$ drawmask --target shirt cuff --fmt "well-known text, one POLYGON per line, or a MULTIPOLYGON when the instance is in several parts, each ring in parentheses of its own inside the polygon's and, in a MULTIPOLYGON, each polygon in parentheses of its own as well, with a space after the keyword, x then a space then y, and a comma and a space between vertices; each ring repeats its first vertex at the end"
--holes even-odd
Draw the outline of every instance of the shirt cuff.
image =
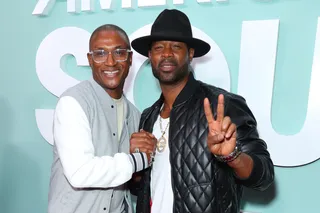
POLYGON ((138 172, 145 169, 149 166, 147 157, 146 153, 138 152, 137 153, 133 153, 129 154, 129 158, 133 166, 133 173, 138 172))

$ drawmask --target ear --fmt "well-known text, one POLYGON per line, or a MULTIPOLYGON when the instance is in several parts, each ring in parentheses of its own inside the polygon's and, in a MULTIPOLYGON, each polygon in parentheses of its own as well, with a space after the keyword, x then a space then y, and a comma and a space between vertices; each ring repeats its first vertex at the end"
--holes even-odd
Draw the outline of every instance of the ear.
POLYGON ((149 49, 148 54, 149 60, 151 57, 151 51, 149 49))
POLYGON ((93 62, 91 54, 87 53, 87 57, 90 67, 92 67, 93 62))
POLYGON ((191 62, 194 56, 195 49, 194 48, 190 48, 189 51, 189 58, 190 62, 191 62))

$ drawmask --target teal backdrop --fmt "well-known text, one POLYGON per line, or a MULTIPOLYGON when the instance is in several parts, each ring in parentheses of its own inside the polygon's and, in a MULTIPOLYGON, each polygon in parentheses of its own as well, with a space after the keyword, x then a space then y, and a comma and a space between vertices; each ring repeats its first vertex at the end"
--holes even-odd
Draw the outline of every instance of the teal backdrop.
MULTIPOLYGON (((114 11, 105 11, 100 9, 97 0, 95 12, 67 13, 67 0, 57 0, 47 16, 32 16, 37 0, 12 0, 1 2, 0 67, 1 73, 0 98, 0 213, 42 213, 46 212, 48 188, 52 158, 52 147, 40 134, 35 117, 35 109, 53 109, 58 98, 44 88, 37 75, 35 64, 37 50, 43 39, 55 29, 68 26, 76 26, 91 33, 96 27, 106 23, 112 23, 124 28, 129 35, 143 26, 151 23, 164 8, 177 8, 188 14, 193 25, 201 29, 219 45, 227 60, 231 78, 231 91, 237 93, 240 43, 242 22, 249 20, 279 19, 280 22, 272 105, 272 126, 279 133, 288 135, 298 133, 302 127, 306 114, 317 21, 320 14, 320 0, 230 0, 226 3, 218 3, 200 4, 193 0, 185 0, 184 5, 175 5, 169 0, 166 6, 138 8, 136 0, 133 0, 133 9, 121 9, 121 1, 114 1, 114 11)), ((316 161, 306 165, 295 167, 275 167, 276 176, 274 185, 264 192, 246 190, 243 203, 243 209, 253 212, 270 213, 309 213, 319 212, 320 170, 320 162, 316 161)), ((158 96, 159 92, 152 79, 150 68, 146 65, 140 69, 135 81, 134 94, 136 104, 141 111, 158 96), (147 90, 150 98, 144 98, 147 90)), ((73 57, 69 56, 64 59, 63 69, 69 75, 79 80, 88 79, 91 75, 89 67, 78 67, 73 57)), ((304 139, 319 137, 318 131, 304 139)), ((306 145, 301 140, 301 147, 306 145)), ((284 158, 287 150, 283 150, 284 158)))

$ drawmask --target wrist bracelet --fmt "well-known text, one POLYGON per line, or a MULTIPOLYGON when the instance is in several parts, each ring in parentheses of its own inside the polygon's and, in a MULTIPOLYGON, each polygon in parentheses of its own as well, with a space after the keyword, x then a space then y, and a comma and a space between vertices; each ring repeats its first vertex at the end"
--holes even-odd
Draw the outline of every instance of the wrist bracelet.
POLYGON ((239 145, 237 145, 234 150, 234 151, 230 153, 230 154, 226 156, 218 155, 214 155, 218 161, 226 163, 230 162, 234 160, 242 153, 240 148, 237 146, 239 145))

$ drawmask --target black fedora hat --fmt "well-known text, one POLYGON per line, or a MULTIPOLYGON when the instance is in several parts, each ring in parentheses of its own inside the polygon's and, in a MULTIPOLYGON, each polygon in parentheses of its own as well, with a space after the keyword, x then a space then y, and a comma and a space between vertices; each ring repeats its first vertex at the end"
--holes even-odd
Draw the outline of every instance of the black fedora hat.
POLYGON ((166 9, 160 13, 153 24, 151 30, 151 35, 142 37, 135 39, 131 42, 133 49, 144 56, 148 57, 148 52, 150 49, 151 43, 155 41, 166 40, 173 41, 177 41, 186 43, 189 47, 195 49, 194 57, 200 57, 208 53, 210 49, 210 45, 204 41, 193 37, 192 30, 190 22, 188 18, 184 13, 180 11, 175 9, 170 10, 166 9))

